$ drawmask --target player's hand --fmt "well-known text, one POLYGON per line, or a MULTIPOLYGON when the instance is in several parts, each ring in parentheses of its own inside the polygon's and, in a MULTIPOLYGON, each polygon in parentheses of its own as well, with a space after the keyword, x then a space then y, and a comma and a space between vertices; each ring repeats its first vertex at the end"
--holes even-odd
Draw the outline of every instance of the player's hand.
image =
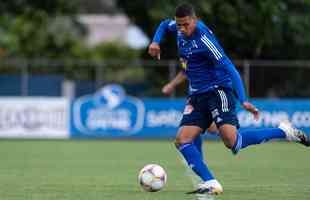
POLYGON ((169 83, 165 85, 164 86, 162 89, 162 93, 163 93, 168 96, 169 95, 171 95, 175 88, 175 86, 171 83, 169 83))
POLYGON ((244 109, 252 113, 254 117, 255 120, 258 120, 259 119, 259 115, 260 115, 259 111, 254 105, 249 102, 247 102, 247 101, 242 104, 242 105, 244 109))
POLYGON ((158 58, 156 59, 160 60, 160 48, 159 44, 158 44, 154 42, 153 42, 149 45, 148 49, 148 53, 153 57, 158 58))

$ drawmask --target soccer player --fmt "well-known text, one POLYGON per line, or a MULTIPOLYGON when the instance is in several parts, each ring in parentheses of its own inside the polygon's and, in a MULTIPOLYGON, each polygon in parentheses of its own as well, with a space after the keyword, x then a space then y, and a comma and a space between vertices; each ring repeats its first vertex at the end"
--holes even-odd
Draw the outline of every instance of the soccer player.
POLYGON ((188 193, 198 193, 219 194, 223 192, 222 186, 215 178, 208 168, 194 142, 196 137, 198 137, 214 122, 219 130, 219 134, 226 147, 230 149, 233 154, 237 154, 240 150, 249 146, 259 144, 274 139, 284 138, 290 141, 298 142, 306 146, 310 146, 310 142, 308 136, 301 131, 295 128, 287 121, 281 122, 278 128, 255 129, 243 131, 238 130, 239 125, 235 110, 236 106, 236 101, 233 90, 237 93, 238 100, 243 108, 253 114, 255 119, 259 119, 259 110, 252 104, 248 100, 239 74, 235 67, 225 53, 212 32, 202 21, 197 19, 193 7, 189 4, 181 4, 176 8, 175 15, 175 20, 167 19, 161 22, 157 29, 152 42, 149 46, 149 54, 154 57, 160 59, 160 42, 167 32, 171 32, 176 35, 179 55, 183 72, 189 81, 189 94, 175 142, 176 146, 194 172, 201 178, 203 182, 199 184, 197 189, 188 193))

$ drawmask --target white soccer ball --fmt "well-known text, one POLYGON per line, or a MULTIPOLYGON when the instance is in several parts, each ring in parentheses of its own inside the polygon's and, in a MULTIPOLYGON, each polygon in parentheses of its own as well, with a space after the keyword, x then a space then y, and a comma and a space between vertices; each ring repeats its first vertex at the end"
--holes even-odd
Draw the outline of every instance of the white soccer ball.
POLYGON ((165 171, 160 165, 154 164, 148 164, 141 169, 139 173, 138 180, 140 184, 145 191, 151 192, 155 192, 161 190, 164 186, 167 180, 167 175, 165 171))

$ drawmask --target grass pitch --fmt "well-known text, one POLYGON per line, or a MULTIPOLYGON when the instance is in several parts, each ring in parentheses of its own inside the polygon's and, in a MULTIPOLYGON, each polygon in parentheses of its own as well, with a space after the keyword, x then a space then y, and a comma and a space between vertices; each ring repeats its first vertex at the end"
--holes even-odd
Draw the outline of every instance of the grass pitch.
MULTIPOLYGON (((187 195, 183 193, 193 189, 191 179, 186 174, 186 169, 172 143, 165 141, 116 141, 92 140, 0 140, 0 200, 7 200, 134 200, 197 200, 196 196, 187 195), (168 174, 168 181, 164 190, 156 193, 149 193, 142 191, 137 181, 138 172, 144 165, 150 163, 157 163, 163 166, 168 174)), ((217 200, 263 200, 267 199, 280 200, 310 200, 310 150, 300 145, 281 142, 270 143, 251 147, 241 151, 238 156, 234 156, 219 142, 206 142, 204 146, 206 158, 210 167, 224 188, 224 194, 213 198, 217 200)))

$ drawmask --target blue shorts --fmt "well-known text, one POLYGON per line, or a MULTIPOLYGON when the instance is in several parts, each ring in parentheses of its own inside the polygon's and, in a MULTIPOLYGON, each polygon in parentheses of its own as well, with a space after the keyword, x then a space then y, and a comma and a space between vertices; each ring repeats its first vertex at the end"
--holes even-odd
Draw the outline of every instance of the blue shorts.
POLYGON ((230 124, 235 126, 239 129, 239 124, 238 119, 236 113, 236 99, 234 94, 232 90, 228 88, 215 88, 205 93, 189 96, 183 113, 183 117, 181 121, 180 126, 197 126, 203 129, 203 133, 214 121, 218 128, 224 124, 230 124))

